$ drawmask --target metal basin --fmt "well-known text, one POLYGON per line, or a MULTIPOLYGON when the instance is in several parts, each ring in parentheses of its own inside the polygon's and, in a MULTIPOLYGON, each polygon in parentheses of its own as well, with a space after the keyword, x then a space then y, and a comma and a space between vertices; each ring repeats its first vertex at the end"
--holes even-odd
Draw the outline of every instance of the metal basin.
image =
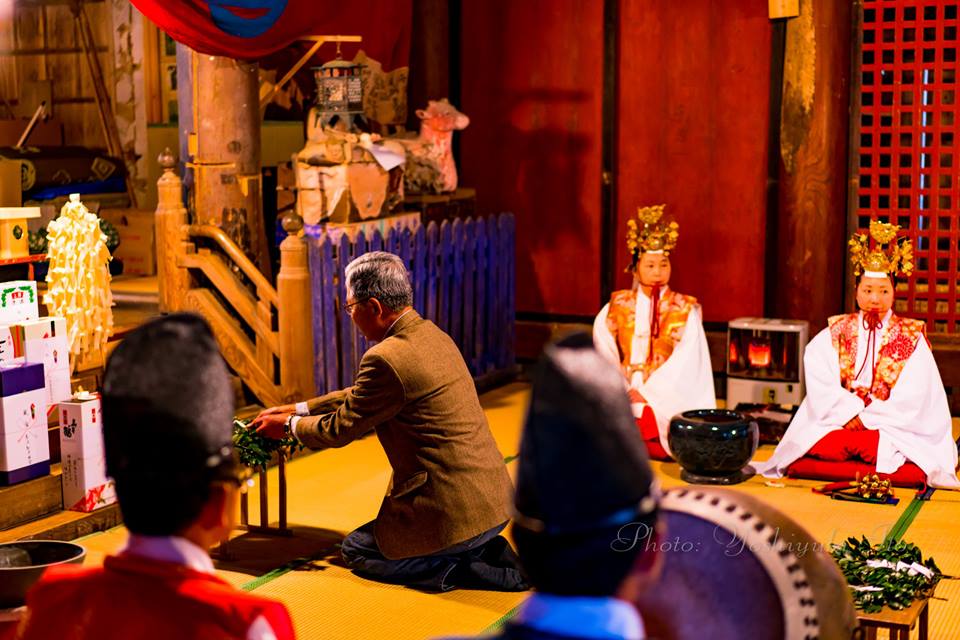
POLYGON ((759 429, 756 421, 739 412, 722 409, 705 409, 682 412, 671 419, 668 435, 668 443, 674 457, 683 469, 681 476, 688 482, 702 484, 736 484, 751 476, 743 470, 757 449, 759 437, 759 429))
POLYGON ((46 568, 53 565, 69 563, 82 563, 86 552, 84 548, 71 542, 36 540, 0 544, 0 555, 9 556, 3 551, 11 549, 23 552, 17 555, 30 564, 23 566, 0 566, 0 608, 11 608, 23 605, 27 591, 39 579, 46 568))

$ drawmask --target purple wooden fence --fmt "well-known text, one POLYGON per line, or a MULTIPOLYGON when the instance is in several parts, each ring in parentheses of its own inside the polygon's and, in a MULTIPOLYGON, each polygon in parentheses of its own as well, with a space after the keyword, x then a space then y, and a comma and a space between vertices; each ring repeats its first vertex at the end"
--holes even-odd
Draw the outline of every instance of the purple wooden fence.
POLYGON ((415 309, 449 334, 459 347, 471 372, 475 377, 512 366, 515 360, 514 342, 515 290, 515 228, 513 215, 505 213, 485 218, 445 221, 439 226, 432 222, 415 230, 390 228, 385 237, 376 229, 368 240, 362 232, 352 242, 344 233, 334 242, 328 236, 307 238, 313 295, 314 338, 317 349, 314 362, 317 393, 322 394, 350 385, 368 344, 342 309, 346 297, 343 269, 354 258, 368 251, 385 250, 399 255, 406 263, 411 276, 415 309))

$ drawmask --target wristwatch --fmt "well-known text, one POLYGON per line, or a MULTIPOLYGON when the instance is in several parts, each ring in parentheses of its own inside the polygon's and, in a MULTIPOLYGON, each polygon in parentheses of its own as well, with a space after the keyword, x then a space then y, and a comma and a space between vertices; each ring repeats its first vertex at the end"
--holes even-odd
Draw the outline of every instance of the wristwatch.
POLYGON ((284 437, 292 437, 292 424, 293 420, 297 417, 295 413, 289 415, 286 420, 284 424, 284 437))

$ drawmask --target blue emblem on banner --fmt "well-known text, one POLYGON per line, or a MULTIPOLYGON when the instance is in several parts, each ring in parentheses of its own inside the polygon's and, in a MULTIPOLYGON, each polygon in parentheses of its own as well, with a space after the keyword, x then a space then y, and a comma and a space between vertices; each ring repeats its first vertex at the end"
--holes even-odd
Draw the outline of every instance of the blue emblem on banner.
POLYGON ((211 16, 216 26, 229 35, 245 38, 254 38, 260 36, 274 26, 286 7, 288 0, 206 0, 211 12, 211 16), (261 13, 255 17, 245 17, 234 12, 234 8, 246 13, 261 13))

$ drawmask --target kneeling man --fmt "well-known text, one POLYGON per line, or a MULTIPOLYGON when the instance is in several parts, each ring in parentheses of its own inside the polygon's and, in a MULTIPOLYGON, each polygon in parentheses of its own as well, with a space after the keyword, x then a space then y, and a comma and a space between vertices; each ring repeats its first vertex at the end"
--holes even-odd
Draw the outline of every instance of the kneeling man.
POLYGON ((471 376, 460 352, 450 337, 412 309, 412 291, 404 261, 394 254, 376 251, 358 257, 345 268, 347 303, 344 307, 359 331, 376 343, 363 354, 353 387, 301 403, 271 408, 261 413, 251 426, 264 435, 278 439, 289 433, 311 449, 339 448, 374 430, 394 472, 377 518, 348 534, 340 550, 346 563, 359 574, 372 579, 439 591, 462 587, 515 591, 528 589, 515 554, 501 533, 510 518, 509 497, 513 489, 503 458, 491 434, 471 376))

